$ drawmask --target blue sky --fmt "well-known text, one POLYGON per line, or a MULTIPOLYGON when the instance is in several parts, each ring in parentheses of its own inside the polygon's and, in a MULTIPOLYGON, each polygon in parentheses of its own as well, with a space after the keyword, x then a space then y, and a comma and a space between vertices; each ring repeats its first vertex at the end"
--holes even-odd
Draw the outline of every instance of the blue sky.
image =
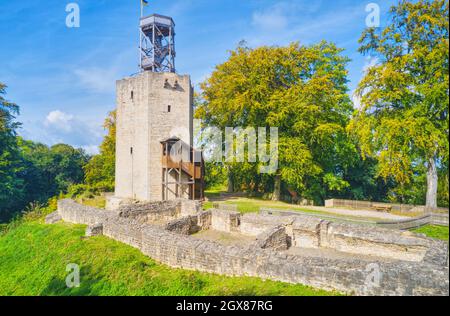
MULTIPOLYGON (((61 142, 84 148, 91 153, 95 153, 104 133, 101 125, 107 113, 115 108, 115 81, 136 72, 138 63, 138 36, 139 0, 24 0, 20 1, 0 0, 0 81, 8 85, 7 98, 20 106, 21 113, 18 119, 23 125, 20 134, 26 138, 52 145, 61 142), (67 14, 66 4, 76 2, 80 6, 81 28, 67 28, 65 23, 67 14)), ((388 9, 396 0, 371 1, 347 0, 150 0, 146 14, 157 13, 172 16, 176 24, 177 72, 184 74, 190 74, 195 85, 208 77, 216 64, 226 61, 229 50, 234 49, 239 41, 246 40, 249 46, 270 45, 285 45, 293 41, 310 44, 325 40, 332 41, 346 50, 345 54, 352 59, 349 68, 350 90, 354 89, 370 61, 357 52, 359 36, 365 27, 366 5, 372 2, 378 3, 381 10, 381 27, 386 20, 388 9)))

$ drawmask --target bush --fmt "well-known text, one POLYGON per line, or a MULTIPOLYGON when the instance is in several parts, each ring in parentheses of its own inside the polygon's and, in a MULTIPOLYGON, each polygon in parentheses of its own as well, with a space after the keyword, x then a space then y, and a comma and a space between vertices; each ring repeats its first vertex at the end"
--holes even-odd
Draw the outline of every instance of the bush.
POLYGON ((57 209, 57 205, 58 197, 51 197, 45 204, 37 202, 30 203, 22 213, 11 220, 8 224, 4 224, 0 225, 0 235, 6 234, 8 232, 16 228, 24 223, 29 222, 44 220, 46 216, 56 211, 57 209))

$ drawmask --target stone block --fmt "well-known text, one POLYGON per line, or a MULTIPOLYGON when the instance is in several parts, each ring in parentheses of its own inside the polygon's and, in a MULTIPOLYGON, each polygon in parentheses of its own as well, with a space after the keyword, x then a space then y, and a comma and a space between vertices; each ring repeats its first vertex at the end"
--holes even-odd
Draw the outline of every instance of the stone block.
POLYGON ((287 250, 290 246, 290 242, 289 237, 286 233, 286 228, 282 226, 278 226, 258 236, 255 245, 257 248, 264 249, 272 249, 276 251, 282 251, 287 250))
POLYGON ((240 224, 240 214, 241 213, 237 212, 222 210, 214 209, 210 211, 212 215, 211 220, 211 229, 224 232, 233 232, 237 231, 240 224))

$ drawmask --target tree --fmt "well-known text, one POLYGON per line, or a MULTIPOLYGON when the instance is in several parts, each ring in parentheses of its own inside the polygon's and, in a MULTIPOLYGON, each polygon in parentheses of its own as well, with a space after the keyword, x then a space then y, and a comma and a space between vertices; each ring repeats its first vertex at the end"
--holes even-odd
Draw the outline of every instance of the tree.
POLYGON ((100 154, 93 157, 91 159, 84 168, 85 174, 85 180, 88 185, 100 187, 101 190, 106 191, 110 191, 114 189, 115 181, 115 170, 116 126, 116 111, 110 112, 104 123, 104 128, 108 131, 100 147, 100 154))
POLYGON ((6 92, 6 86, 0 82, 0 221, 5 218, 6 218, 8 213, 17 206, 17 201, 23 198, 24 192, 24 184, 19 175, 22 169, 20 163, 20 157, 16 139, 16 130, 20 124, 15 121, 15 115, 19 114, 19 107, 15 104, 7 101, 3 96, 6 92))
POLYGON ((50 198, 61 193, 66 193, 69 187, 83 182, 84 176, 83 168, 88 160, 86 153, 81 149, 76 149, 69 145, 63 144, 58 144, 51 147, 42 144, 24 140, 19 137, 19 142, 22 160, 23 170, 21 175, 26 187, 26 202, 37 201, 44 202, 50 198))
MULTIPOLYGON (((218 65, 212 75, 201 85, 204 102, 197 108, 197 117, 203 119, 204 123, 224 129, 231 126, 238 127, 279 127, 279 168, 275 174, 271 175, 274 200, 281 196, 281 187, 301 192, 303 196, 319 201, 323 200, 329 187, 339 190, 348 185, 341 177, 349 163, 347 159, 349 152, 355 152, 354 146, 348 142, 345 129, 353 109, 347 93, 347 58, 341 55, 342 51, 332 43, 322 42, 316 45, 305 46, 295 43, 285 47, 260 47, 255 49, 239 46, 225 63, 218 65), (326 188, 321 191, 316 188, 326 188)), ((239 164, 240 172, 232 172, 232 175, 244 176, 242 170, 251 173, 252 182, 245 185, 259 188, 258 180, 257 169, 239 164)), ((226 164, 232 171, 236 169, 236 165, 230 162, 226 164)))
POLYGON ((370 28, 365 30, 360 40, 360 52, 378 59, 378 64, 368 69, 357 90, 357 94, 361 99, 361 107, 348 128, 359 138, 363 155, 377 157, 379 161, 379 175, 385 178, 392 177, 402 186, 409 184, 417 165, 425 165, 427 170, 427 182, 426 205, 430 208, 437 208, 438 167, 448 161, 449 129, 448 107, 449 101, 449 43, 448 0, 421 0, 416 2, 402 1, 390 10, 392 17, 389 25, 383 29, 370 28))
POLYGON ((21 211, 29 202, 45 202, 50 198, 62 192, 66 193, 70 186, 83 182, 84 176, 83 167, 86 163, 88 158, 84 151, 65 144, 59 144, 51 147, 23 139, 17 135, 16 130, 21 124, 15 121, 15 116, 19 114, 19 108, 16 104, 6 101, 4 97, 6 86, 0 83, 0 222, 9 220, 21 211))

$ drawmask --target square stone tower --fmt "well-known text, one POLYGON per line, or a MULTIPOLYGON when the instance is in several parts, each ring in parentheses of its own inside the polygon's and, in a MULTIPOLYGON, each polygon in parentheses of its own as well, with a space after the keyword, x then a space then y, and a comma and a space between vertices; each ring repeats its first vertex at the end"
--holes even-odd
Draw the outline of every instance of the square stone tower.
MULTIPOLYGON (((163 197, 162 185, 164 176, 162 163, 163 149, 161 142, 172 137, 177 137, 189 146, 193 146, 193 90, 189 76, 166 72, 161 73, 146 71, 132 77, 117 81, 117 119, 116 150, 116 181, 115 200, 159 201, 163 199, 175 198, 176 196, 163 197)), ((187 194, 181 197, 189 198, 187 194)))

